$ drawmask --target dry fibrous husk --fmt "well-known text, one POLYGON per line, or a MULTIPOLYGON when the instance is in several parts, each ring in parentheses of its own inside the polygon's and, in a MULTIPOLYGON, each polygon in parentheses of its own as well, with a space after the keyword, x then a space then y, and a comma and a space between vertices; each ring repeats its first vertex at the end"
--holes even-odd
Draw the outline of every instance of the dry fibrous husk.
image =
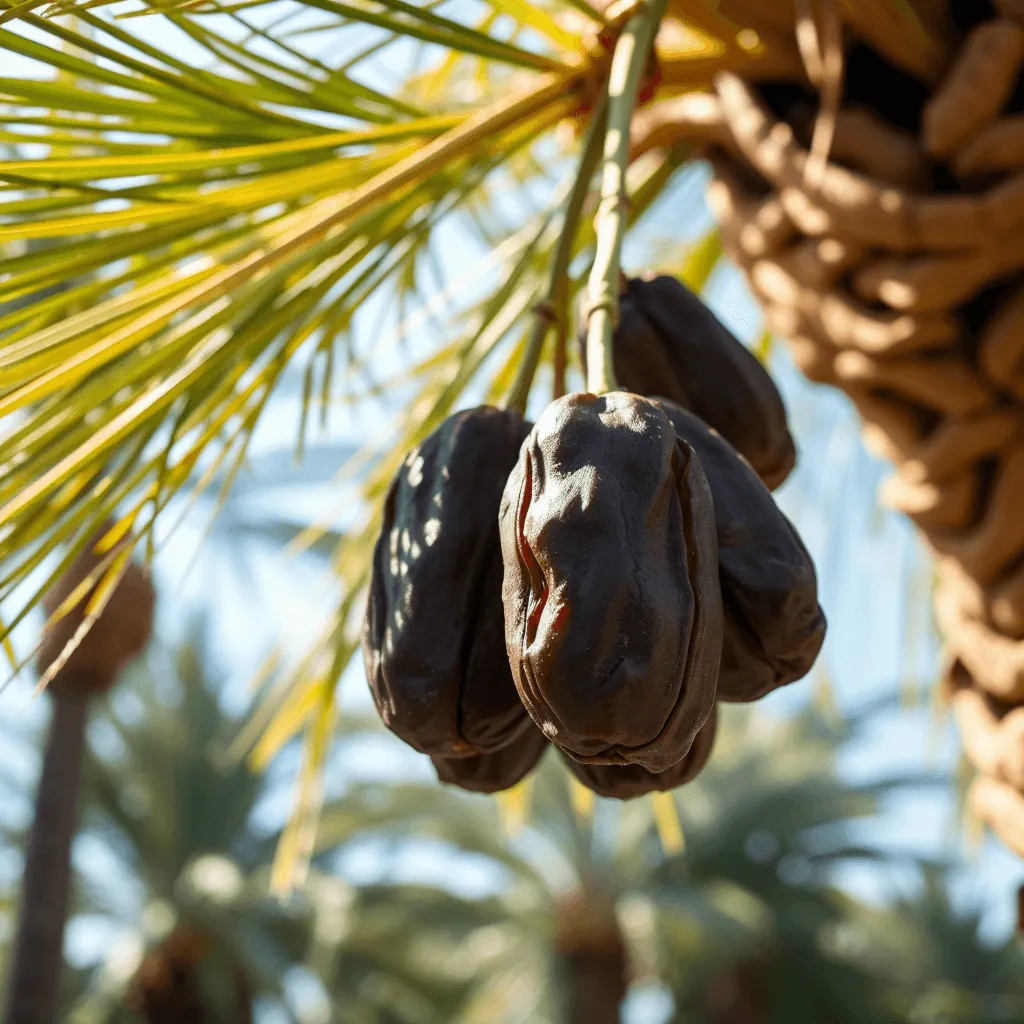
POLYGON ((884 504, 907 515, 921 528, 950 530, 967 528, 975 518, 980 499, 981 483, 979 472, 973 466, 960 475, 940 483, 929 481, 910 481, 900 473, 888 478, 881 487, 880 497, 884 504))
POLYGON ((988 494, 986 506, 978 523, 966 530, 949 533, 933 531, 928 538, 935 548, 958 563, 967 574, 984 586, 993 583, 1024 548, 1024 517, 1018 514, 1024 500, 1024 448, 1015 448, 1008 451, 1000 461, 988 494))
POLYGON ((992 383, 1012 393, 1019 398, 1024 398, 1024 286, 1009 295, 987 322, 979 335, 979 361, 981 369, 992 383))
POLYGON ((984 774, 972 797, 977 814, 1024 856, 1024 737, 1020 733, 1024 702, 1024 333, 1024 114, 1021 82, 1024 65, 1024 4, 1019 0, 998 0, 996 17, 983 8, 955 34, 946 4, 914 5, 939 47, 908 76, 891 69, 895 47, 881 42, 886 15, 877 5, 844 4, 851 64, 846 70, 848 101, 837 111, 830 163, 820 175, 807 175, 815 103, 804 81, 782 90, 727 71, 716 82, 720 116, 732 137, 710 151, 714 178, 707 194, 727 251, 744 272, 773 330, 787 338, 796 364, 813 380, 842 388, 858 408, 867 447, 896 464, 898 472, 883 488, 884 500, 913 518, 944 563, 936 602, 940 623, 959 681, 955 703, 967 737, 968 754, 984 774), (862 59, 865 44, 890 60, 862 59))
POLYGON ((1024 857, 1024 796, 1018 787, 984 774, 972 784, 970 795, 970 807, 975 816, 999 835, 1009 848, 1020 857, 1024 857))
POLYGON ((1024 55, 1024 28, 1011 19, 1001 18, 979 24, 970 32, 941 85, 923 111, 922 142, 929 153, 937 157, 951 157, 996 118, 1005 105, 1019 76, 1024 55))
POLYGON ((816 182, 807 181, 806 168, 809 155, 788 123, 776 120, 750 84, 732 73, 721 73, 716 81, 723 112, 741 155, 778 195, 788 215, 803 233, 812 237, 835 236, 901 254, 926 249, 948 252, 976 249, 994 250, 993 239, 1010 235, 1024 219, 1024 175, 1019 174, 977 195, 919 195, 836 164, 830 164, 816 182))
POLYGON ((1018 114, 1004 116, 985 127, 961 150, 953 158, 953 169, 962 178, 969 178, 998 172, 1015 171, 1024 165, 1024 116, 1018 114))
POLYGON ((956 661, 948 669, 945 683, 950 702, 959 726, 965 750, 971 760, 980 771, 1009 783, 1019 789, 1024 789, 1024 708, 1013 706, 997 700, 979 688, 962 662, 956 661))
POLYGON ((982 610, 973 605, 972 594, 947 574, 938 590, 936 601, 936 613, 950 654, 958 659, 976 680, 984 680, 984 690, 990 695, 1005 702, 1024 702, 1024 644, 996 630, 990 623, 982 610))
POLYGON ((911 482, 940 484, 959 475, 975 464, 1005 451, 1021 439, 1024 431, 1024 411, 1006 405, 964 417, 945 417, 933 430, 908 452, 900 467, 900 475, 911 482))

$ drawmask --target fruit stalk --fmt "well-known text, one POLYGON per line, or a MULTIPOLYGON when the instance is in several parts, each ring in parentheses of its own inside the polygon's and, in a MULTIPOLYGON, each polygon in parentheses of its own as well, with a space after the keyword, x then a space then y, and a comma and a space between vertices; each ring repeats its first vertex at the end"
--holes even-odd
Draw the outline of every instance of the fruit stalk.
POLYGON ((525 415, 529 394, 544 345, 553 325, 558 333, 557 345, 564 347, 569 304, 568 269, 573 255, 578 226, 591 181, 601 156, 606 123, 607 101, 603 98, 594 110, 586 135, 577 176, 566 202, 560 234, 550 267, 546 297, 535 309, 532 331, 517 375, 505 405, 525 415))
POLYGON ((588 285, 587 388, 596 395, 614 389, 616 385, 612 361, 612 337, 617 317, 622 245, 628 222, 628 197, 626 189, 626 175, 629 162, 630 128, 640 83, 657 30, 668 4, 668 0, 651 0, 640 5, 625 27, 615 47, 608 84, 608 117, 605 135, 600 204, 595 219, 597 249, 588 285))

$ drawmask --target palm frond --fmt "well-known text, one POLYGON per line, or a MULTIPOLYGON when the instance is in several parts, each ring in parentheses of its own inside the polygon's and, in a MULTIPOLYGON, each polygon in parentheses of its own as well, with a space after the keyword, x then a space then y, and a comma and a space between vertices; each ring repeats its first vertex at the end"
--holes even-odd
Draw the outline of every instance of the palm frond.
MULTIPOLYGON (((83 36, 84 50, 105 63, 68 56, 62 48, 7 34, 0 41, 92 84, 88 89, 18 78, 9 98, 102 117, 77 137, 97 155, 58 157, 3 166, 21 185, 0 229, 1 241, 58 240, 43 254, 30 251, 9 260, 1 294, 11 302, 61 283, 61 293, 11 308, 0 320, 6 343, 0 370, 0 415, 13 425, 0 445, 11 488, 0 496, 0 534, 6 551, 18 552, 2 596, 6 598, 54 545, 82 539, 81 525, 128 502, 124 520, 147 538, 171 494, 180 493, 204 457, 232 470, 242 463, 251 433, 286 367, 308 351, 307 395, 312 386, 312 359, 321 361, 321 396, 331 394, 330 353, 366 295, 402 274, 422 256, 434 226, 468 200, 487 175, 564 115, 571 82, 558 74, 476 112, 410 117, 343 75, 332 74, 332 93, 325 97, 306 80, 299 96, 252 74, 242 95, 221 76, 188 73, 141 42, 132 56, 83 36), (171 132, 180 151, 104 152, 109 131, 171 132), (335 132, 278 112, 283 103, 370 122, 366 128, 335 132), (50 510, 44 519, 26 520, 42 503, 50 510), (150 183, 119 185, 142 174, 150 183), (96 207, 111 202, 123 205, 117 212, 96 207), (158 106, 161 122, 148 116, 158 106)), ((129 36, 90 14, 90 27, 127 45, 129 36)), ((53 23, 28 19, 63 43, 78 37, 53 23)), ((450 30, 447 20, 419 11, 415 21, 450 30)), ((7 626, 13 629, 39 596, 37 592, 7 626)))

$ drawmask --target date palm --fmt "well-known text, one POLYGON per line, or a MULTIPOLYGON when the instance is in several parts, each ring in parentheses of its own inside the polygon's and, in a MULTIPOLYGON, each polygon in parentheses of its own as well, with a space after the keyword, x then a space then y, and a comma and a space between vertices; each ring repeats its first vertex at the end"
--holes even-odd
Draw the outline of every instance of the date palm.
MULTIPOLYGON (((498 862, 514 878, 504 902, 511 916, 495 934, 495 949, 506 951, 460 1021, 563 1021, 619 1019, 617 1004, 629 981, 657 983, 672 993, 678 1020, 878 1024, 909 1021, 934 991, 975 1009, 965 1020, 985 1020, 986 990, 1008 1007, 1023 1007, 1024 991, 999 965, 1019 962, 1019 950, 987 951, 947 907, 922 925, 929 912, 912 900, 885 910, 872 910, 845 895, 832 883, 832 871, 841 863, 875 863, 883 876, 901 855, 857 840, 857 824, 875 813, 881 797, 905 786, 942 784, 941 776, 885 780, 850 787, 834 773, 835 744, 872 721, 871 715, 836 730, 809 714, 771 731, 739 714, 727 716, 719 749, 706 774, 677 793, 686 852, 665 853, 647 805, 599 801, 591 816, 583 814, 556 757, 545 758, 533 789, 527 826, 509 846, 498 839, 500 823, 492 801, 408 783, 383 793, 371 786, 352 791, 346 811, 326 810, 319 839, 325 850, 360 833, 373 839, 423 836, 498 862), (976 974, 933 957, 953 934, 965 964, 985 962, 976 974)), ((904 854, 904 867, 938 876, 938 867, 904 854)))
MULTIPOLYGON (((263 777, 227 754, 239 721, 227 714, 202 630, 195 627, 186 642, 172 653, 157 646, 147 665, 129 673, 128 686, 95 712, 83 787, 82 836, 106 852, 80 875, 81 913, 104 932, 118 935, 91 969, 79 978, 65 1018, 72 1024, 139 1021, 246 1021, 260 1005, 298 1019, 298 1005, 287 984, 297 970, 323 974, 317 997, 336 1004, 339 1022, 386 1021, 398 1024, 445 1020, 445 1008, 459 1007, 475 980, 475 972, 457 969, 455 961, 422 964, 421 947, 453 948, 474 930, 501 922, 502 908, 493 901, 465 902, 438 888, 393 882, 358 888, 318 868, 285 904, 271 897, 268 884, 279 827, 262 823, 266 808, 282 802, 283 779, 276 770, 263 777)), ((352 715, 341 748, 382 730, 352 715)), ((363 805, 342 794, 327 800, 331 815, 359 815, 363 805)), ((351 839, 357 843, 365 831, 357 825, 351 839)))
POLYGON ((130 560, 131 549, 119 548, 109 526, 94 537, 45 598, 48 613, 53 616, 41 644, 38 662, 43 684, 50 682, 52 714, 24 863, 17 926, 6 983, 4 1019, 11 1024, 56 1024, 61 992, 64 931, 71 895, 71 847, 77 824, 77 813, 88 710, 95 695, 112 687, 126 662, 141 652, 151 635, 154 596, 151 584, 141 568, 130 560))
POLYGON ((163 666, 134 672, 127 693, 111 700, 94 721, 93 735, 99 737, 86 762, 83 798, 83 834, 108 849, 104 867, 83 877, 92 913, 123 929, 122 939, 92 973, 92 980, 71 1006, 68 1019, 85 1023, 124 1013, 126 1001, 151 1021, 171 1019, 185 1007, 198 1005, 199 1020, 245 1021, 255 995, 280 994, 279 981, 292 961, 300 959, 306 930, 305 921, 280 909, 267 897, 257 872, 272 848, 272 838, 251 828, 249 820, 265 788, 262 780, 238 764, 229 771, 221 761, 231 723, 223 714, 203 661, 205 653, 201 634, 196 633, 171 657, 163 650, 163 666), (200 997, 212 978, 212 1006, 200 997))
MULTIPOLYGON (((1017 1012, 1018 955, 1009 949, 997 954, 979 947, 970 920, 957 924, 936 877, 927 903, 909 899, 888 911, 871 911, 831 888, 828 875, 835 862, 879 858, 885 851, 860 844, 848 830, 858 818, 872 814, 882 793, 931 778, 848 787, 833 772, 834 743, 865 722, 833 730, 808 715, 772 733, 732 715, 723 732, 723 750, 707 779, 679 793, 686 852, 666 856, 647 808, 600 802, 590 816, 578 806, 556 758, 549 756, 536 782, 528 827, 511 842, 503 838, 495 804, 430 784, 358 782, 329 798, 312 875, 285 909, 267 896, 276 829, 259 826, 255 811, 281 788, 278 772, 263 779, 222 755, 238 723, 226 715, 199 631, 170 658, 158 648, 94 714, 83 796, 83 835, 109 852, 78 880, 79 911, 119 926, 122 935, 90 973, 77 978, 66 1019, 77 1024, 148 1019, 200 1004, 208 1019, 234 1020, 245 997, 295 1013, 282 982, 302 963, 320 978, 317 998, 333 1003, 338 1022, 564 1022, 571 1005, 588 1006, 587 974, 565 973, 563 966, 601 948, 600 935, 581 933, 580 898, 611 910, 604 922, 628 948, 630 977, 671 989, 680 1018, 737 1023, 737 999, 755 1000, 756 1020, 799 1021, 824 1004, 835 1021, 896 1022, 937 1001, 960 1008, 962 1022, 1000 1020, 995 1012, 1017 1012), (338 878, 333 867, 351 849, 378 843, 393 854, 443 842, 446 865, 468 855, 491 864, 505 881, 494 895, 470 899, 443 887, 388 878, 355 886, 338 878), (189 937, 201 937, 199 958, 188 960, 189 937), (577 925, 574 945, 565 942, 570 919, 577 925), (762 989, 776 1002, 757 1002, 762 989)), ((338 765, 352 764, 349 743, 392 743, 378 723, 349 717, 338 765)))
MULTIPOLYGON (((592 270, 595 284, 617 280, 617 244, 595 249, 596 167, 602 140, 600 109, 620 141, 631 92, 657 90, 658 103, 637 113, 632 152, 615 151, 631 199, 630 226, 657 206, 659 223, 685 218, 672 212, 673 189, 701 172, 672 126, 700 119, 690 100, 722 69, 771 79, 804 77, 793 11, 766 0, 657 0, 646 6, 577 0, 454 2, 294 0, 281 10, 259 2, 227 5, 173 1, 144 6, 130 19, 116 3, 77 3, 73 22, 35 0, 7 1, 0 46, 48 68, 51 78, 16 74, 6 82, 8 142, 44 147, 3 165, 6 273, 0 285, 0 337, 4 337, 0 414, 10 428, 0 441, 0 555, 6 631, 36 600, 20 587, 46 553, 116 513, 149 554, 175 495, 187 495, 220 469, 230 482, 248 454, 250 437, 288 373, 301 379, 301 439, 318 411, 385 393, 401 405, 394 430, 379 430, 333 559, 342 595, 314 651, 294 665, 290 686, 276 690, 271 736, 302 735, 309 764, 321 765, 334 712, 334 688, 356 648, 356 619, 384 488, 405 452, 457 405, 482 398, 521 404, 576 372, 566 334, 574 301, 592 270), (603 103, 615 39, 649 39, 663 16, 655 75, 641 52, 603 103), (43 252, 20 248, 34 241, 55 243, 43 252)), ((929 78, 948 47, 937 5, 876 0, 846 7, 858 33, 896 65, 929 78)), ((720 252, 712 234, 686 270, 700 279, 720 252)), ((310 770, 297 803, 296 829, 315 803, 316 772, 310 770)), ((626 222, 608 214, 600 231, 620 241, 626 222)), ((600 210, 622 209, 609 194, 600 210)))

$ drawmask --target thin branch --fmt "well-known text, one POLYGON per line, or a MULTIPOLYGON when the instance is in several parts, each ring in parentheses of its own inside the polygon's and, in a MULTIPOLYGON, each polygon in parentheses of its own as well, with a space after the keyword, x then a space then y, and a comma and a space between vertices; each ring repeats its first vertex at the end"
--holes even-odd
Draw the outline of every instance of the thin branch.
POLYGON ((545 299, 535 308, 533 328, 515 381, 509 393, 505 406, 525 414, 530 391, 545 342, 553 326, 559 332, 558 344, 564 344, 567 327, 569 288, 568 269, 572 259, 577 230, 591 181, 600 159, 606 122, 607 104, 603 98, 594 113, 586 135, 577 176, 570 194, 567 199, 558 243, 551 263, 545 299))
POLYGON ((597 247, 588 287, 587 386, 596 395, 616 388, 612 359, 612 337, 617 317, 622 245, 628 221, 626 178, 629 161, 630 127, 640 83, 657 29, 669 0, 650 0, 632 16, 616 45, 611 67, 608 90, 608 123, 605 138, 601 199, 595 220, 597 247))

